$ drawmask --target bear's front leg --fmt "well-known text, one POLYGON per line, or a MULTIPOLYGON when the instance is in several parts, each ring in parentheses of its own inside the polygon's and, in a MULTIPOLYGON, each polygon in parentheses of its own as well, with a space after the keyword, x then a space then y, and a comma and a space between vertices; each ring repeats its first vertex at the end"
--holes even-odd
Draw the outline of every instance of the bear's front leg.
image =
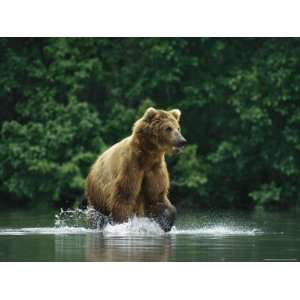
POLYGON ((146 174, 145 178, 144 191, 146 196, 146 200, 145 204, 146 208, 146 215, 155 220, 165 232, 170 231, 175 221, 176 217, 176 208, 173 206, 168 198, 169 182, 169 178, 166 166, 165 161, 162 161, 160 165, 158 165, 146 174))
POLYGON ((176 217, 176 208, 173 206, 169 207, 166 207, 155 219, 155 220, 165 232, 169 232, 174 224, 176 217))
POLYGON ((176 208, 172 205, 169 206, 165 205, 167 206, 162 206, 160 210, 157 215, 153 218, 160 226, 165 232, 169 232, 174 224, 176 217, 176 208))
POLYGON ((94 209, 90 209, 88 212, 88 220, 89 228, 94 229, 102 230, 107 224, 112 224, 112 218, 103 214, 99 211, 94 209))
POLYGON ((132 217, 132 205, 128 203, 123 203, 120 201, 121 202, 116 202, 112 210, 112 218, 115 223, 120 223, 127 222, 130 217, 132 217))
POLYGON ((151 218, 157 222, 163 231, 168 232, 170 231, 175 222, 176 218, 176 209, 170 202, 167 198, 163 201, 161 201, 156 203, 152 203, 152 205, 148 206, 147 210, 146 215, 147 216, 151 218))
POLYGON ((143 178, 143 173, 138 167, 133 165, 131 169, 127 167, 124 172, 119 174, 119 179, 116 183, 112 196, 113 207, 112 208, 112 217, 114 222, 119 223, 126 222, 131 217, 133 217, 135 207, 137 198, 140 192, 143 178))

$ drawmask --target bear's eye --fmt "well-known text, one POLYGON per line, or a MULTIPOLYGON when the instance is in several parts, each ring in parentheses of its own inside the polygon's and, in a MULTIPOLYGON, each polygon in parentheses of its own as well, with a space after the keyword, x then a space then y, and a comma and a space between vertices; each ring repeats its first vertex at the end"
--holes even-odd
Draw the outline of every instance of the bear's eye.
POLYGON ((172 131, 172 127, 167 127, 166 130, 167 132, 171 132, 172 131))

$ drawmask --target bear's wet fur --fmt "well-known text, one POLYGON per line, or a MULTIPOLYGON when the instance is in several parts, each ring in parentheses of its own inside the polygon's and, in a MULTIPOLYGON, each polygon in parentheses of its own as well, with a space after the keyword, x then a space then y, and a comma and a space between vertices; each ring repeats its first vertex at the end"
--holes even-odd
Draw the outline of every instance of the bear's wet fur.
POLYGON ((85 195, 87 200, 88 206, 95 209, 105 216, 109 217, 114 223, 121 223, 126 221, 135 215, 137 216, 153 218, 161 227, 165 231, 170 231, 174 223, 176 215, 176 210, 168 198, 169 184, 169 176, 165 159, 165 153, 177 153, 186 142, 180 131, 179 123, 181 114, 180 110, 176 109, 168 111, 151 108, 147 109, 142 118, 136 121, 134 125, 130 136, 117 143, 101 154, 91 168, 86 181, 85 195))

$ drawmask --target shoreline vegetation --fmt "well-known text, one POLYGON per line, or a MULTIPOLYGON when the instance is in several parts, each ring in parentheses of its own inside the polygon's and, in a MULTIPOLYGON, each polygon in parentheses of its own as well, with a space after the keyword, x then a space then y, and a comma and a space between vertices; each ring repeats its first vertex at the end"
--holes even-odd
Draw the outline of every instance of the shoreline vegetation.
POLYGON ((98 155, 107 148, 130 134, 134 122, 150 106, 165 109, 179 108, 182 112, 181 128, 189 143, 183 152, 177 156, 167 158, 171 179, 171 200, 177 207, 187 209, 235 209, 250 210, 260 207, 276 210, 292 209, 299 207, 300 190, 299 186, 300 172, 300 39, 296 38, 0 38, 1 56, 0 61, 0 132, 1 136, 0 159, 0 207, 76 207, 81 206, 85 181, 89 168, 98 155))

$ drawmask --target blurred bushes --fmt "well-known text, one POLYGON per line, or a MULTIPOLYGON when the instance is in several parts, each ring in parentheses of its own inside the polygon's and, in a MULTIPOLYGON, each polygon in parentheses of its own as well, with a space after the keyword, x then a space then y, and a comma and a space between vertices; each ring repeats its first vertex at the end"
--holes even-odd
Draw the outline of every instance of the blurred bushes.
POLYGON ((112 144, 128 135, 135 120, 150 104, 162 108, 178 108, 182 110, 182 131, 190 143, 179 157, 169 158, 172 183, 171 198, 178 205, 185 207, 253 208, 257 204, 267 207, 294 207, 299 201, 300 99, 300 39, 222 38, 14 38, 0 38, 0 104, 1 139, 0 158, 0 184, 1 202, 20 201, 31 204, 42 202, 70 206, 82 196, 85 178, 89 167, 99 153, 112 144))

